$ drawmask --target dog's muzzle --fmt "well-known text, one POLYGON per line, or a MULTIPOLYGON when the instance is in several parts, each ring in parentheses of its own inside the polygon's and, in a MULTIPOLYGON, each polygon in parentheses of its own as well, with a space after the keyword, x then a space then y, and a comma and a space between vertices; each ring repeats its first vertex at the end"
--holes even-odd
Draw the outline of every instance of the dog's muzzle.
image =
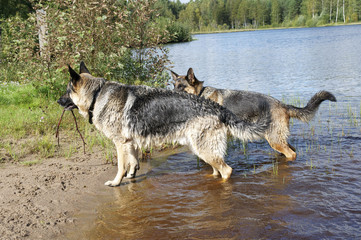
POLYGON ((65 108, 65 110, 70 110, 78 108, 69 97, 64 97, 64 96, 62 97, 58 100, 57 101, 58 104, 65 108))

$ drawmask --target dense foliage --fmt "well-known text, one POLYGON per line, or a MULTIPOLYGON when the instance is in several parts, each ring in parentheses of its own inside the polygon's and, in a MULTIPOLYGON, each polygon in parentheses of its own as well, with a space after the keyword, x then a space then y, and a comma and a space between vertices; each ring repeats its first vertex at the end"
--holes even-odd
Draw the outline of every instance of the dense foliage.
POLYGON ((361 16, 361 0, 191 0, 187 5, 187 7, 179 13, 179 21, 188 24, 193 31, 209 31, 231 29, 270 27, 298 27, 305 26, 309 27, 334 23, 344 23, 357 22, 361 16))
POLYGON ((190 33, 188 28, 182 24, 176 22, 172 9, 177 9, 177 4, 165 1, 147 0, 100 0, 96 1, 78 0, 54 0, 50 1, 34 0, 18 0, 12 1, 2 0, 0 15, 1 19, 1 43, 0 82, 30 82, 42 93, 50 97, 58 97, 68 79, 67 70, 67 64, 71 64, 75 68, 80 61, 85 61, 95 75, 103 76, 110 80, 116 80, 133 84, 146 84, 156 86, 164 86, 168 78, 166 69, 170 62, 168 58, 168 51, 162 45, 169 42, 190 40, 190 33))

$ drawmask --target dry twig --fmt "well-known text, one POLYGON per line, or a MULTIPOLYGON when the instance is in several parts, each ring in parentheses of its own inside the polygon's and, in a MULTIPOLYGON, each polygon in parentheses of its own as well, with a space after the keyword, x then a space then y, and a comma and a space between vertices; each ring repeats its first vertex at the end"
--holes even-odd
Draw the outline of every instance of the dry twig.
MULTIPOLYGON (((84 154, 86 154, 85 150, 85 146, 86 144, 84 139, 80 131, 79 130, 75 115, 72 110, 70 110, 73 116, 75 123, 77 132, 78 132, 83 142, 83 148, 84 154)), ((64 114, 66 110, 64 109, 58 123, 56 133, 56 137, 58 141, 58 146, 60 146, 60 141, 59 132, 60 124, 62 120, 64 114)))

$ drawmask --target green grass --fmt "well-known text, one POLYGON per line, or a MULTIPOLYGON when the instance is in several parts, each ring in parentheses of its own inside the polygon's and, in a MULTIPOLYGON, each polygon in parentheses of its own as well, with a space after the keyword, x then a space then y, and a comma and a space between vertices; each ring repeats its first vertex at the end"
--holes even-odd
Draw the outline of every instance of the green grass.
MULTIPOLYGON (((53 100, 45 97, 37 91, 35 87, 30 84, 21 85, 9 83, 7 84, 0 84, 0 152, 5 154, 12 160, 17 162, 23 157, 29 154, 35 154, 42 158, 47 158, 55 156, 57 147, 57 142, 55 136, 56 129, 63 109, 53 100)), ((73 118, 69 112, 65 112, 60 128, 60 143, 65 136, 71 136, 75 138, 79 135, 76 132, 73 118)), ((75 111, 78 121, 80 131, 84 132, 86 121, 83 121, 79 114, 75 111)), ((77 149, 70 149, 66 155, 70 155, 77 149)), ((93 131, 87 138, 91 138, 95 135, 93 131)), ((100 140, 92 140, 97 144, 100 140)), ((24 164, 31 165, 35 163, 24 164)))
POLYGON ((32 166, 41 162, 39 159, 35 159, 37 160, 31 160, 22 162, 21 164, 25 166, 32 166))
POLYGON ((50 139, 53 137, 50 135, 46 135, 42 137, 35 140, 33 143, 32 149, 33 153, 37 153, 41 155, 42 157, 46 158, 53 157, 55 153, 56 145, 54 139, 50 139))
POLYGON ((19 156, 20 158, 21 154, 17 153, 15 148, 12 143, 5 142, 0 145, 4 150, 5 154, 8 154, 12 160, 17 162, 18 160, 19 162, 19 156))
POLYGON ((33 105, 37 105, 39 100, 40 100, 38 95, 34 87, 30 84, 21 85, 13 83, 4 83, 0 85, 0 105, 21 105, 25 104, 29 106, 30 107, 33 105))
MULTIPOLYGON (((50 133, 55 133, 58 122, 63 109, 54 100, 42 97, 32 85, 28 84, 22 85, 12 84, 0 85, 0 127, 0 134, 3 139, 9 138, 14 139, 20 139, 29 135, 42 136, 46 135, 50 133)), ((71 114, 65 113, 61 127, 63 129, 68 129, 72 128, 74 123, 71 114)), ((63 93, 59 93, 60 96, 63 93)))

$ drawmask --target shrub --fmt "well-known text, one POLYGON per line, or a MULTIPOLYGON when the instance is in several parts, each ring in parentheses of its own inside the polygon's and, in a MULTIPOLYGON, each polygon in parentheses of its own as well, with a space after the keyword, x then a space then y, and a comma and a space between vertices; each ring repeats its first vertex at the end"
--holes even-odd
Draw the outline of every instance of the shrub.
POLYGON ((294 26, 297 27, 305 26, 306 24, 306 19, 304 15, 300 15, 295 19, 294 24, 294 26))
POLYGON ((190 29, 186 24, 178 22, 174 22, 167 26, 167 31, 169 32, 170 38, 169 42, 185 42, 193 40, 190 32, 190 29))
POLYGON ((324 25, 329 23, 329 18, 330 18, 329 14, 321 14, 321 15, 318 19, 317 25, 320 26, 324 25))
POLYGON ((356 13, 352 13, 351 17, 351 21, 353 22, 357 22, 358 20, 358 14, 356 13))
POLYGON ((319 19, 319 17, 315 16, 317 17, 314 17, 310 19, 309 18, 306 22, 306 26, 309 27, 316 27, 319 19))
POLYGON ((0 64, 0 80, 7 82, 31 82, 41 94, 53 98, 58 97, 68 79, 67 64, 76 65, 82 60, 86 62, 94 75, 104 76, 112 80, 126 81, 128 83, 140 83, 145 84, 160 83, 165 78, 158 78, 169 63, 167 52, 160 46, 167 41, 168 34, 165 28, 158 27, 154 20, 159 16, 154 6, 156 0, 132 0, 128 1, 106 0, 93 1, 81 0, 76 1, 68 0, 44 1, 40 1, 34 5, 34 9, 46 9, 47 42, 42 49, 42 55, 40 52, 37 21, 37 13, 32 11, 27 19, 23 19, 18 16, 10 17, 0 25, 3 30, 1 56, 3 60, 0 64))

